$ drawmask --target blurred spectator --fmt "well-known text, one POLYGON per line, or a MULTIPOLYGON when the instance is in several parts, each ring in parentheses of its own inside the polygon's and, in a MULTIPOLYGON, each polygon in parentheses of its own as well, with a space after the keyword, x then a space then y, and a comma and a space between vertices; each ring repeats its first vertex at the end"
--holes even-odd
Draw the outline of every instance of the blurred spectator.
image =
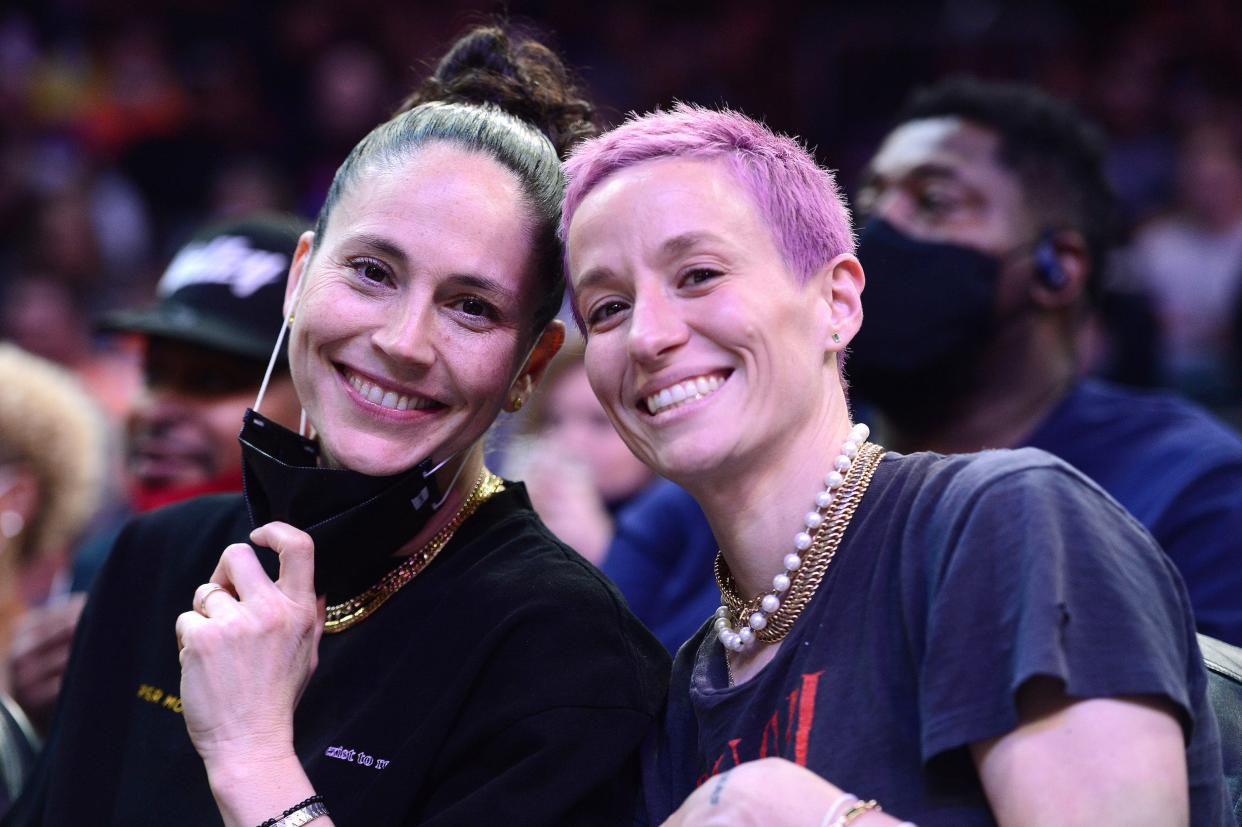
POLYGON ((532 403, 528 421, 534 437, 518 450, 523 456, 513 474, 524 478, 536 510, 552 531, 602 569, 624 594, 634 612, 672 653, 706 621, 720 604, 720 595, 711 571, 718 547, 704 515, 695 500, 680 487, 656 476, 629 451, 614 429, 589 384, 580 346, 570 345, 549 368, 532 403))
POLYGON ((883 442, 900 451, 972 452, 984 448, 1034 446, 1060 456, 1097 482, 1154 534, 1185 579, 1201 632, 1242 644, 1242 568, 1236 564, 1242 528, 1242 438, 1202 410, 1170 394, 1144 393, 1081 377, 1083 328, 1111 241, 1112 194, 1103 175, 1100 138, 1070 108, 1029 87, 954 80, 916 94, 873 159, 859 205, 870 217, 860 236, 859 256, 867 273, 867 319, 847 365, 853 390, 883 415, 883 442))
POLYGON ((517 474, 525 481, 537 513, 555 534, 597 566, 603 563, 613 533, 615 516, 656 479, 652 471, 632 454, 616 432, 590 388, 581 350, 568 345, 550 366, 533 401, 527 419, 532 439, 523 447, 524 461, 517 474))
POLYGON ((1165 218, 1154 221, 1140 232, 1129 255, 1129 265, 1154 298, 1164 337, 1163 364, 1166 382, 1209 404, 1231 403, 1240 394, 1228 367, 1231 313, 1242 283, 1242 130, 1226 118, 1193 126, 1185 135, 1178 160, 1178 211, 1165 218))
MULTIPOLYGON (((289 217, 258 215, 207 228, 184 247, 169 265, 157 291, 159 302, 149 309, 114 313, 106 322, 107 329, 142 334, 146 343, 143 392, 130 417, 127 447, 128 502, 78 548, 69 585, 70 600, 30 612, 23 620, 23 633, 10 656, 14 695, 40 731, 48 724, 84 596, 122 525, 130 515, 204 493, 238 491, 242 487, 241 454, 237 439, 245 409, 253 403, 281 325, 285 278, 302 225, 289 217)), ((283 354, 265 397, 264 414, 295 428, 299 409, 283 354)))
MULTIPOLYGON (((18 700, 54 697, 68 652, 72 625, 59 627, 49 636, 34 636, 22 612, 59 599, 52 581, 65 565, 66 553, 94 513, 100 499, 105 463, 105 430, 102 416, 71 373, 12 345, 0 343, 0 649, 5 659, 39 649, 48 668, 38 673, 0 674, 0 814, 10 805, 34 754, 33 730, 21 709, 10 701, 7 694, 14 691, 18 700)), ((63 615, 75 619, 82 609, 81 599, 59 604, 63 615)))
MULTIPOLYGON (((281 327, 285 279, 302 225, 292 218, 274 215, 251 215, 204 229, 175 256, 157 287, 158 304, 143 310, 115 312, 106 317, 102 327, 107 330, 142 334, 146 343, 143 392, 130 417, 128 446, 131 504, 139 512, 201 494, 241 490, 241 459, 237 436, 245 409, 252 404, 281 327)), ((295 426, 299 410, 282 351, 265 398, 265 413, 283 424, 295 426)))

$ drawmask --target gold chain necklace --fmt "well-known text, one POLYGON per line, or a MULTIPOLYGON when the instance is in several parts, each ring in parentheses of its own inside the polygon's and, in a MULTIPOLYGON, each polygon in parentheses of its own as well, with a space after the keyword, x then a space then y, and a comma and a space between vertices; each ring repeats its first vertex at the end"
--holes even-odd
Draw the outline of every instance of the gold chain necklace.
POLYGON ((368 617, 430 564, 454 536, 455 532, 482 504, 505 488, 503 480, 484 468, 471 492, 451 520, 437 532, 435 536, 420 549, 409 556, 366 591, 341 603, 327 606, 324 633, 331 634, 343 632, 368 617))
MULTIPOLYGON (((768 644, 779 642, 787 635, 817 590, 839 547, 840 543, 885 451, 881 446, 868 442, 860 447, 822 523, 816 528, 811 544, 797 568, 791 572, 787 591, 776 610, 765 617, 765 624, 752 632, 756 641, 768 644)), ((723 608, 728 620, 735 624, 759 611, 767 594, 762 594, 746 602, 738 595, 736 585, 722 553, 718 553, 715 565, 716 580, 721 592, 723 608)))

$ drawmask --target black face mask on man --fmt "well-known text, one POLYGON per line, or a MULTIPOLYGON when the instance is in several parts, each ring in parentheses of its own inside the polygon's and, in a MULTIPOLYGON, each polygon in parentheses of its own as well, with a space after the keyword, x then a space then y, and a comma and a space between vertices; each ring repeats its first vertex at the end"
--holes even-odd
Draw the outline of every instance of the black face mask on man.
POLYGON ((853 342, 847 368, 851 390, 865 403, 873 406, 900 429, 921 434, 944 424, 956 413, 962 397, 977 384, 980 361, 997 332, 996 299, 1002 260, 962 245, 917 240, 904 234, 883 219, 872 218, 859 234, 858 255, 868 279, 863 297, 864 322, 853 342))

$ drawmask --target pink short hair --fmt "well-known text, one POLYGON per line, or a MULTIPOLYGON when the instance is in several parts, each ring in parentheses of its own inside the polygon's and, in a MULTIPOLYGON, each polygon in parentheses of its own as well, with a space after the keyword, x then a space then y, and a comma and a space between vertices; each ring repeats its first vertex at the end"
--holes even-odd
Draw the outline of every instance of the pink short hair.
MULTIPOLYGON (((567 185, 559 235, 567 246, 569 226, 576 211, 588 194, 613 173, 646 161, 672 157, 722 160, 753 199, 788 267, 802 283, 835 256, 855 250, 850 214, 833 172, 819 167, 811 154, 798 140, 776 133, 763 124, 732 110, 718 111, 680 102, 670 111, 656 111, 641 115, 633 114, 621 126, 578 145, 565 163, 567 185)), ((566 282, 575 318, 582 327, 574 301, 573 286, 566 266, 566 282)))

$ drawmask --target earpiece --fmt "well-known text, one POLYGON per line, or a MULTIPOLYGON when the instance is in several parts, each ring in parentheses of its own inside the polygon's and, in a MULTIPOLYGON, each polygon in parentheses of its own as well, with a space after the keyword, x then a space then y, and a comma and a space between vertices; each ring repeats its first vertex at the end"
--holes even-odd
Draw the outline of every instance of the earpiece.
POLYGON ((1035 263, 1035 270, 1041 282, 1048 288, 1055 291, 1063 289, 1068 283, 1069 279, 1063 268, 1059 259, 1054 241, 1054 235, 1052 231, 1046 231, 1041 237, 1034 251, 1035 263))

